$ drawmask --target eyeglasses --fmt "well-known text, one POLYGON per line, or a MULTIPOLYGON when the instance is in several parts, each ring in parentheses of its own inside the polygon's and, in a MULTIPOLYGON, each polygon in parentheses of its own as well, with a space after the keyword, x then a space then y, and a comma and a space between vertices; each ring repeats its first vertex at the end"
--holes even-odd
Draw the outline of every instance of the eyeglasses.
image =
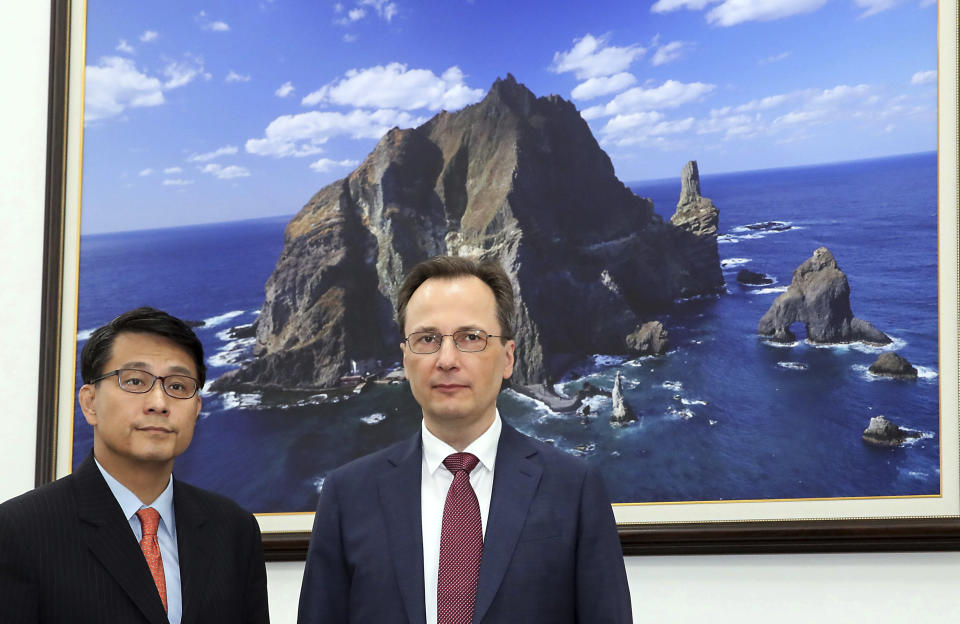
POLYGON ((126 392, 137 394, 144 394, 150 392, 158 379, 161 383, 161 387, 165 394, 175 399, 189 399, 196 395, 199 388, 199 383, 197 379, 184 375, 178 375, 157 376, 145 371, 129 368, 124 368, 111 371, 91 381, 91 385, 110 376, 117 375, 119 387, 126 392))
POLYGON ((479 352, 485 350, 489 338, 504 338, 504 336, 491 335, 482 330, 476 329, 460 330, 451 334, 444 334, 437 332, 413 332, 403 340, 414 354, 430 354, 438 352, 442 345, 443 337, 451 336, 456 347, 460 352, 479 352))

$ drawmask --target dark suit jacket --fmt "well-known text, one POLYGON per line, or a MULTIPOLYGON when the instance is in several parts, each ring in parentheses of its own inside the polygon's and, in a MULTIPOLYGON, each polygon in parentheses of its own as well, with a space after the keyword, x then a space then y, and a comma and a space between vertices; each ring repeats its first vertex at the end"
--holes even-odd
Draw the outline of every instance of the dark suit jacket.
MULTIPOLYGON (((473 621, 478 623, 631 623, 630 599, 621 548, 610 504, 599 476, 580 460, 521 434, 504 423, 498 448, 473 621)), ((353 462, 327 475, 320 496, 300 595, 299 624, 390 623, 423 624, 425 620, 420 486, 422 454, 420 432, 410 439, 353 462)))
MULTIPOLYGON (((149 569, 127 519, 90 455, 72 474, 0 505, 0 621, 4 624, 108 624, 167 623, 167 618, 149 569)), ((268 623, 266 580, 259 528, 253 516, 228 499, 175 480, 173 491, 182 589, 183 624, 238 623, 268 623)))

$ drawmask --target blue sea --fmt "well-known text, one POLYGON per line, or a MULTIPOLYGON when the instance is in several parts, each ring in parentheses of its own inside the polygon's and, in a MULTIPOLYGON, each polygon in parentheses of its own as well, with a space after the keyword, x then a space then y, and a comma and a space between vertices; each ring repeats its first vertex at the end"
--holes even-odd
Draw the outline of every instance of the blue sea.
MULTIPOLYGON (((701 176, 701 192, 720 208, 720 252, 727 284, 725 294, 680 301, 659 318, 670 332, 671 350, 666 356, 630 359, 600 353, 584 359, 557 388, 572 394, 586 381, 610 390, 617 371, 623 376, 624 394, 639 420, 622 428, 609 424, 610 398, 594 397, 589 416, 556 413, 507 389, 498 403, 505 421, 601 468, 614 502, 656 502, 932 495, 940 492, 936 156, 935 152, 847 163, 701 176), (792 271, 822 245, 829 248, 849 280, 853 312, 895 339, 893 348, 921 371, 917 381, 877 379, 866 370, 882 350, 862 345, 813 346, 805 342, 802 327, 794 326, 799 342, 789 346, 770 345, 755 334, 758 320, 790 282, 792 271), (872 417, 880 415, 922 435, 915 441, 894 449, 865 444, 860 437, 872 417), (738 285, 735 274, 743 267, 770 276, 775 283, 757 288, 738 285), (786 225, 778 231, 752 229, 745 226, 772 220, 786 225)), ((174 468, 180 478, 227 495, 254 512, 312 511, 326 472, 345 462, 414 433, 419 425, 419 410, 405 384, 377 386, 371 391, 274 396, 205 393, 194 442, 174 468)), ((154 305, 187 320, 205 321, 197 331, 205 347, 212 380, 251 356, 252 340, 231 340, 227 329, 254 322, 264 299, 264 286, 283 247, 283 231, 289 217, 81 237, 78 346, 96 327, 135 305, 154 305)), ((680 193, 679 178, 630 184, 637 194, 653 199, 657 213, 669 219, 680 193)), ((82 460, 92 444, 92 432, 77 408, 74 421, 74 466, 82 460)))

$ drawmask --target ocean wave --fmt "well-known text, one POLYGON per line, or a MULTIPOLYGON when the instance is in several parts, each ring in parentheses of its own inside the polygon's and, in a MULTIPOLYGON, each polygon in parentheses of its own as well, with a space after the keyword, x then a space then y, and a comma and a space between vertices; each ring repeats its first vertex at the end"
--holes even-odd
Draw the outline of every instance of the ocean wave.
MULTIPOLYGON (((855 364, 850 367, 863 379, 871 382, 878 381, 895 381, 899 379, 885 375, 877 375, 870 372, 868 365, 860 364, 855 364)), ((938 376, 937 370, 927 367, 914 365, 918 373, 918 379, 929 380, 936 380, 938 376)))
POLYGON ((563 417, 558 413, 553 411, 542 402, 509 388, 503 391, 519 402, 529 406, 537 415, 537 420, 544 420, 552 418, 558 418, 563 417))
POLYGON ((938 379, 938 371, 932 367, 928 367, 917 365, 913 365, 917 370, 919 378, 927 380, 938 379))
POLYGON ((770 287, 753 289, 748 292, 751 294, 759 295, 770 294, 777 294, 782 293, 787 291, 788 286, 778 286, 776 287, 770 287))
POLYGON ((742 258, 737 257, 733 258, 729 258, 721 260, 721 268, 730 268, 743 265, 748 263, 753 260, 749 258, 742 258))
POLYGON ((222 324, 231 319, 241 315, 245 312, 241 310, 236 310, 212 317, 204 320, 204 328, 215 327, 222 324))
POLYGON ((262 394, 258 393, 245 393, 227 392, 220 395, 224 411, 235 409, 254 409, 261 407, 262 398, 262 394))
POLYGON ((850 343, 849 347, 857 351, 868 354, 879 354, 888 351, 898 351, 907 345, 906 341, 900 338, 887 334, 891 338, 892 342, 886 345, 870 345, 862 342, 850 343))
POLYGON ((233 338, 232 334, 235 330, 251 328, 252 326, 252 322, 251 324, 247 324, 230 327, 221 330, 215 334, 217 338, 223 341, 229 341, 233 338))
POLYGON ((804 363, 800 362, 790 361, 782 361, 777 363, 778 366, 790 370, 804 371, 808 370, 808 365, 804 363))
POLYGON ((380 422, 386 419, 385 414, 378 412, 369 415, 360 419, 363 423, 372 425, 380 422))
POLYGON ((218 367, 222 367, 236 364, 244 360, 249 354, 249 348, 255 344, 256 339, 252 337, 232 341, 220 349, 214 354, 207 358, 208 365, 218 367))
POLYGON ((707 405, 707 401, 696 399, 689 399, 681 398, 680 400, 683 405, 707 405))
POLYGON ((96 328, 92 329, 81 330, 77 334, 77 342, 88 340, 96 328))
POLYGON ((776 348, 792 348, 800 345, 800 341, 796 341, 789 343, 783 343, 765 339, 762 340, 763 344, 776 348))
POLYGON ((663 388, 675 391, 683 391, 683 383, 678 380, 669 380, 662 383, 661 385, 663 388))
POLYGON ((692 410, 688 408, 678 409, 672 406, 667 408, 667 415, 685 420, 689 420, 693 418, 695 414, 692 410))
POLYGON ((741 242, 735 236, 731 236, 726 234, 722 234, 717 237, 718 244, 733 244, 741 242))

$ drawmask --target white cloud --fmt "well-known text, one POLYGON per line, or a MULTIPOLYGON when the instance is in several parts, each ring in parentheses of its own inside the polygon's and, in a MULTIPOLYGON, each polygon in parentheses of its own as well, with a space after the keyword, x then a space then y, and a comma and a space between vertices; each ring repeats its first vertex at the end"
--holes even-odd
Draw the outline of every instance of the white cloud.
MULTIPOLYGON (((816 11, 824 5, 827 0, 659 0, 650 8, 653 13, 665 13, 681 9, 702 10, 710 5, 720 4, 707 12, 706 19, 708 23, 723 26, 730 26, 749 21, 770 21, 816 11)), ((893 0, 854 0, 858 2, 875 3, 888 2, 893 0)))
POLYGON ((274 93, 277 97, 284 98, 292 94, 295 89, 291 82, 287 81, 277 89, 274 93))
POLYGON ((142 177, 151 175, 154 171, 152 168, 145 168, 138 173, 138 175, 142 177))
POLYGON ((574 72, 577 79, 582 80, 596 77, 609 76, 626 70, 632 62, 644 54, 646 49, 636 44, 623 47, 607 46, 607 36, 595 37, 590 34, 586 34, 582 38, 574 40, 574 45, 570 50, 563 52, 555 52, 552 65, 550 69, 557 73, 574 72))
POLYGON ((347 43, 351 43, 357 40, 358 39, 357 35, 348 33, 345 33, 342 38, 343 41, 347 43))
POLYGON ((313 155, 323 152, 322 145, 335 136, 348 136, 352 138, 380 138, 392 127, 411 127, 424 123, 424 119, 414 117, 407 112, 388 109, 383 109, 372 112, 357 110, 348 113, 312 111, 295 115, 286 115, 276 118, 267 126, 263 138, 249 139, 245 145, 247 152, 259 155, 281 157, 295 156, 300 157, 313 155))
POLYGON ((586 119, 660 109, 675 108, 696 100, 708 94, 715 89, 715 85, 697 82, 691 83, 683 83, 672 80, 668 80, 659 86, 651 88, 637 87, 632 88, 618 95, 605 106, 592 107, 581 113, 586 119))
POLYGON ((177 61, 170 62, 162 71, 167 80, 164 84, 164 89, 167 90, 185 86, 199 76, 209 77, 204 72, 203 59, 187 56, 184 61, 177 62, 177 61))
POLYGON ((651 7, 651 11, 655 13, 665 13, 684 8, 694 10, 701 10, 709 4, 716 2, 720 0, 659 0, 651 7))
POLYGON ((225 78, 225 82, 229 83, 238 82, 248 82, 252 79, 250 75, 242 75, 238 73, 231 69, 225 78))
POLYGON ((124 39, 120 39, 118 44, 115 49, 117 51, 128 54, 133 54, 136 50, 124 39))
POLYGON ((822 7, 828 0, 725 0, 722 4, 710 10, 706 16, 707 22, 721 26, 731 26, 750 21, 771 21, 815 11, 822 7))
POLYGON ((932 84, 937 82, 937 70, 927 70, 929 71, 916 72, 911 79, 911 84, 916 85, 932 84))
POLYGON ((205 11, 201 11, 195 18, 195 21, 199 24, 202 29, 217 32, 227 32, 231 29, 226 22, 217 20, 211 20, 207 15, 205 11))
POLYGON ((213 175, 219 179, 232 179, 240 177, 250 177, 250 170, 245 167, 235 165, 225 166, 215 163, 210 163, 201 168, 201 172, 213 175))
POLYGON ((627 72, 622 72, 612 76, 606 77, 597 77, 588 79, 573 89, 571 95, 574 99, 587 100, 621 91, 635 83, 636 79, 633 75, 627 72))
POLYGON ((194 180, 180 179, 166 179, 161 183, 165 186, 184 186, 189 185, 194 183, 194 180))
POLYGON ((169 167, 164 169, 163 173, 166 175, 171 175, 179 173, 182 173, 183 169, 178 166, 169 167))
POLYGON ((768 110, 785 104, 797 95, 779 94, 778 95, 768 96, 758 99, 752 100, 744 104, 737 106, 733 110, 738 113, 764 110, 768 110))
POLYGON ((651 61, 652 66, 660 66, 678 60, 682 55, 683 51, 687 44, 681 41, 673 41, 657 48, 651 61))
POLYGON ((388 0, 360 0, 359 4, 373 7, 379 16, 389 22, 397 15, 399 9, 396 3, 388 0))
POLYGON ((161 81, 137 70, 132 60, 119 57, 102 57, 98 65, 86 66, 85 120, 89 122, 118 115, 128 108, 158 106, 164 103, 163 91, 165 87, 161 81))
POLYGON ((866 10, 859 16, 862 18, 871 16, 892 8, 901 3, 903 0, 854 0, 854 4, 866 10))
POLYGON ((768 64, 779 62, 789 57, 791 53, 788 51, 773 55, 764 58, 759 61, 759 64, 763 65, 768 64))
POLYGON ((682 134, 689 132, 695 123, 695 119, 691 117, 677 120, 665 120, 663 114, 655 111, 648 111, 616 116, 608 121, 601 131, 601 135, 604 141, 621 147, 639 144, 648 144, 657 138, 669 135, 682 134))
POLYGON ((423 108, 430 110, 446 109, 451 110, 457 109, 480 100, 485 92, 481 89, 470 89, 464 82, 464 76, 461 70, 455 66, 449 68, 439 77, 427 69, 407 69, 407 64, 391 63, 385 66, 377 66, 361 70, 353 69, 346 72, 345 77, 305 96, 302 100, 302 105, 311 106, 326 103, 356 107, 385 108, 408 110, 423 108))
POLYGON ((202 153, 195 153, 188 157, 188 162, 205 162, 227 155, 233 155, 238 152, 238 148, 236 146, 228 145, 210 152, 202 153))
POLYGON ((839 85, 830 89, 823 90, 812 97, 811 102, 814 105, 830 105, 842 102, 860 99, 869 94, 871 90, 871 86, 864 84, 854 86, 844 85, 839 85))
POLYGON ((313 170, 320 173, 328 173, 336 168, 353 167, 358 165, 360 161, 347 159, 338 161, 326 158, 322 158, 310 164, 309 167, 313 170))
POLYGON ((363 18, 366 14, 366 10, 362 8, 358 7, 348 11, 347 16, 348 20, 352 22, 358 21, 363 18))
POLYGON ((139 40, 144 43, 152 42, 156 40, 159 36, 157 32, 152 30, 148 30, 139 35, 139 40))

